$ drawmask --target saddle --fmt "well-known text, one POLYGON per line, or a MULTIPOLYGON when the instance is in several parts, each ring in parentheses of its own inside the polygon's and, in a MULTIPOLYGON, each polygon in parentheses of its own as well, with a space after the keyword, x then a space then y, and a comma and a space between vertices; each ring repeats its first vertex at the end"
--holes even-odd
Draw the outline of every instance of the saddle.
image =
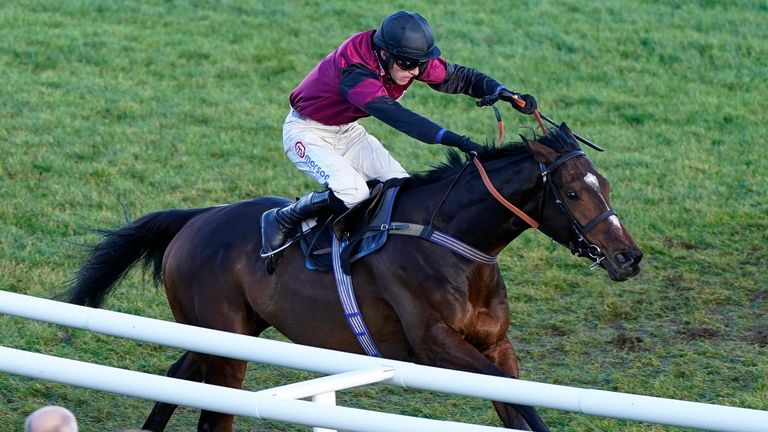
POLYGON ((347 239, 346 246, 340 252, 341 267, 346 274, 350 274, 350 267, 352 263, 380 249, 385 244, 389 232, 386 228, 390 222, 395 199, 403 179, 393 179, 383 183, 377 183, 371 188, 370 197, 359 203, 338 217, 332 217, 319 223, 309 230, 303 233, 300 243, 305 256, 305 264, 309 270, 321 272, 333 272, 331 249, 334 235, 338 240, 347 239))

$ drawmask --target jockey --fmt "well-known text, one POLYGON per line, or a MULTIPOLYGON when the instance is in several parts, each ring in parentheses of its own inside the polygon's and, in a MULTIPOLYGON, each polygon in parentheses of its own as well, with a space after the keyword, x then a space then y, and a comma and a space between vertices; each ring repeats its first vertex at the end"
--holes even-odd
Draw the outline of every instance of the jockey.
POLYGON ((440 92, 454 94, 462 93, 477 98, 496 95, 524 114, 532 114, 537 106, 534 96, 512 92, 488 76, 472 68, 450 63, 440 57, 441 51, 435 44, 432 32, 426 20, 416 12, 399 11, 387 17, 379 27, 353 35, 315 66, 289 96, 291 109, 283 124, 283 144, 286 155, 302 171, 327 188, 322 192, 311 192, 285 208, 268 210, 262 217, 263 256, 268 256, 282 247, 292 229, 302 221, 334 212, 338 213, 369 197, 366 180, 377 179, 381 181, 409 175, 375 137, 371 135, 356 121, 361 118, 371 116, 426 144, 442 144, 468 152, 480 149, 480 145, 403 107, 398 101, 414 81, 421 81, 440 92), (526 104, 522 107, 514 103, 513 96, 522 99, 526 104))

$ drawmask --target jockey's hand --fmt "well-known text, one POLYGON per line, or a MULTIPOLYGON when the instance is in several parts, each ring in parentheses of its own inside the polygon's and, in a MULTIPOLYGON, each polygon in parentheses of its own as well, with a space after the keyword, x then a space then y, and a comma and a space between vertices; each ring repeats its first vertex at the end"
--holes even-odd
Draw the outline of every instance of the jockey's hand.
POLYGON ((485 148, 483 146, 474 142, 466 135, 459 135, 452 131, 446 130, 442 136, 442 137, 439 143, 449 147, 454 147, 466 153, 475 152, 478 154, 485 148))
POLYGON ((524 114, 531 115, 537 108, 537 103, 535 99, 532 95, 515 93, 507 90, 503 90, 498 93, 499 99, 510 103, 515 109, 524 114), (521 100, 525 103, 524 106, 520 106, 516 99, 521 100))
POLYGON ((472 141, 469 137, 465 135, 466 136, 462 136, 460 142, 456 147, 463 152, 467 153, 474 152, 479 155, 485 147, 472 141))
POLYGON ((499 93, 492 93, 494 94, 487 95, 483 97, 475 103, 479 107, 491 106, 495 104, 499 99, 499 93))

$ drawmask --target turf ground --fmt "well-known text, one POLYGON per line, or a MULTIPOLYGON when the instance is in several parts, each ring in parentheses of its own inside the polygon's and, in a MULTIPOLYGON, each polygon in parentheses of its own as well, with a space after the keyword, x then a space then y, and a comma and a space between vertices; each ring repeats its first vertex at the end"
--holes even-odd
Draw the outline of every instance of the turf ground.
MULTIPOLYGON (((609 150, 587 153, 613 184, 613 205, 645 253, 643 274, 632 281, 617 285, 531 231, 503 251, 501 265, 509 290, 511 337, 520 354, 523 379, 768 410, 768 235, 768 151, 766 129, 768 54, 768 4, 764 1, 492 1, 484 2, 260 1, 0 2, 0 289, 44 297, 62 290, 82 259, 82 246, 98 239, 92 228, 113 227, 150 211, 227 203, 259 195, 297 196, 315 187, 283 157, 279 140, 289 92, 315 63, 353 32, 376 26, 389 12, 402 8, 420 11, 430 21, 447 60, 481 69, 514 90, 535 94, 542 111, 609 150)), ((111 431, 141 426, 152 402, 0 374, 0 423, 8 430, 21 430, 24 416, 43 404, 62 404, 77 413, 84 431, 111 431)), ((179 351, 0 316, 2 345, 163 375, 179 351)), ((340 393, 341 404, 436 418, 499 425, 487 401, 377 387, 340 393)), ((495 125, 490 111, 476 109, 469 98, 439 94, 424 86, 414 86, 402 102, 409 108, 477 140, 493 139, 495 125)), ((171 320, 165 297, 135 274, 129 277, 104 306, 108 309, 171 320)), ((444 160, 442 148, 422 145, 370 119, 364 123, 410 171, 420 171, 444 160)), ((544 418, 555 431, 661 431, 669 428, 543 409, 544 418)), ((252 364, 245 388, 254 389, 300 380, 311 374, 252 364)), ((238 431, 307 430, 293 425, 237 419, 238 431)), ((534 126, 533 120, 504 110, 509 137, 534 126)), ((198 417, 195 411, 181 408, 168 430, 193 430, 198 417)))

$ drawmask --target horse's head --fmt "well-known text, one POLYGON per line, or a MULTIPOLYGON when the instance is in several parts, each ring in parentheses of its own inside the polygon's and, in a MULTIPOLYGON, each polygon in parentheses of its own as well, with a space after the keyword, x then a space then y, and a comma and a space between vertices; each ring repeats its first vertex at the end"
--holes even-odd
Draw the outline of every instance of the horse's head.
POLYGON ((609 195, 610 187, 608 180, 598 172, 581 150, 569 128, 564 123, 537 141, 524 140, 536 160, 541 164, 544 189, 540 230, 556 241, 566 246, 575 254, 591 259, 595 266, 602 266, 613 280, 624 281, 639 273, 642 253, 612 208, 609 195))

